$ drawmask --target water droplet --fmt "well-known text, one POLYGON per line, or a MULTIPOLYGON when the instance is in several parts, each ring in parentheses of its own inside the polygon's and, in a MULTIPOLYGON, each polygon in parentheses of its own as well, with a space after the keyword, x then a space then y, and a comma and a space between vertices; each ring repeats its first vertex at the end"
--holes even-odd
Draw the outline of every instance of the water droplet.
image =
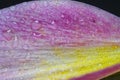
POLYGON ((52 21, 51 24, 55 24, 55 21, 52 21))
POLYGON ((13 24, 17 24, 14 20, 13 24))
POLYGON ((12 31, 10 29, 6 31, 9 33, 12 31))
POLYGON ((36 4, 34 3, 32 3, 31 6, 32 9, 35 9, 36 8, 36 4))
POLYGON ((40 33, 33 33, 34 36, 40 36, 40 33))
POLYGON ((35 20, 35 23, 39 23, 39 21, 37 20, 35 20))
POLYGON ((6 16, 7 19, 11 18, 9 17, 11 16, 6 16))
POLYGON ((74 70, 70 69, 71 72, 74 70))
POLYGON ((16 10, 15 9, 15 6, 11 6, 10 9, 12 11, 16 10))
POLYGON ((98 66, 102 66, 102 64, 98 64, 98 66))
POLYGON ((63 18, 66 16, 62 15, 60 16, 63 18))

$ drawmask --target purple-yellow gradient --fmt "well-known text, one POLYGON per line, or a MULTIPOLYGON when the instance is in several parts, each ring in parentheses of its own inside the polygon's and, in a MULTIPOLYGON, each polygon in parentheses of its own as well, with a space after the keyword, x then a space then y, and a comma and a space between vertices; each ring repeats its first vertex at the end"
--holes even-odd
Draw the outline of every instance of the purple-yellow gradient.
POLYGON ((0 10, 0 80, 70 80, 68 79, 77 80, 96 80, 119 71, 120 71, 120 18, 112 14, 98 8, 82 3, 74 1, 66 0, 43 0, 41 1, 36 1, 26 2, 0 10))

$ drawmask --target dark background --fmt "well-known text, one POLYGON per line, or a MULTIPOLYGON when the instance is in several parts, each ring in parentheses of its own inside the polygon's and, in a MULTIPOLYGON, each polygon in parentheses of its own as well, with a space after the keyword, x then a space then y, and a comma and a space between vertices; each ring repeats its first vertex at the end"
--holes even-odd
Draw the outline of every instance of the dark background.
MULTIPOLYGON (((96 6, 105 10, 114 14, 118 16, 120 16, 120 0, 75 0, 73 1, 78 1, 90 4, 96 6)), ((33 1, 31 0, 0 0, 0 9, 11 6, 12 5, 18 4, 22 2, 29 1, 33 1)))
MULTIPOLYGON (((116 15, 120 17, 120 0, 75 0, 73 1, 78 1, 90 4, 98 7, 103 9, 116 15)), ((12 5, 18 4, 26 1, 33 1, 31 0, 0 0, 0 9, 2 9, 8 7, 12 5)), ((100 80, 120 80, 120 72, 119 72, 117 73, 116 73, 103 79, 100 80)))

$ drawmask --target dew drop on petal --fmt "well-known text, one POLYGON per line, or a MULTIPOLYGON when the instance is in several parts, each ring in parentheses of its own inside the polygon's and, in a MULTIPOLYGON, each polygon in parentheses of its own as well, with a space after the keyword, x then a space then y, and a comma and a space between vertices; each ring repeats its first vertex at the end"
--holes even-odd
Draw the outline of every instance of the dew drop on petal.
POLYGON ((10 9, 12 11, 16 10, 15 9, 15 6, 11 6, 10 9))
POLYGON ((52 21, 51 24, 55 24, 55 21, 52 21))
POLYGON ((63 18, 66 16, 62 15, 60 16, 63 18))

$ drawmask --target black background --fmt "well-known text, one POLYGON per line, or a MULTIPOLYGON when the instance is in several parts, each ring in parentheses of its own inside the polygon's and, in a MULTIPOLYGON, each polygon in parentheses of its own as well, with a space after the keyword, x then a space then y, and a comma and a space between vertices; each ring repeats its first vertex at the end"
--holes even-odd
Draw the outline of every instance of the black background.
MULTIPOLYGON (((114 14, 118 16, 120 16, 120 0, 75 0, 73 1, 78 1, 90 4, 96 6, 105 10, 114 14)), ((18 4, 22 2, 29 1, 33 1, 31 0, 0 0, 0 9, 11 6, 12 5, 18 4)))
MULTIPOLYGON (((120 17, 120 0, 75 0, 73 1, 78 1, 90 4, 98 7, 103 9, 116 15, 120 17)), ((18 4, 26 1, 33 1, 31 0, 0 0, 0 9, 2 9, 8 7, 12 5, 18 4)), ((101 80, 120 80, 120 72, 119 72, 115 74, 114 74, 103 79, 101 80)))

